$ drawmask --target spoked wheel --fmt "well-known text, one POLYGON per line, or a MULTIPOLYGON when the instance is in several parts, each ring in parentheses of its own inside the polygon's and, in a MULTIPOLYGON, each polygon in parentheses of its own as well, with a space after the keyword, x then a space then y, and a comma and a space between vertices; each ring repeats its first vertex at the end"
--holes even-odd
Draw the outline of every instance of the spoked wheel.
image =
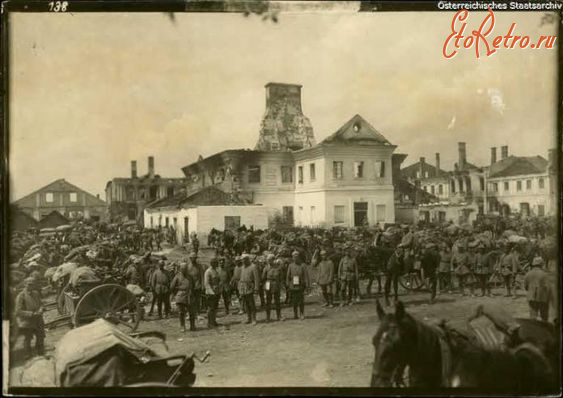
POLYGON ((399 284, 405 289, 411 291, 416 290, 420 290, 424 286, 424 282, 421 276, 418 272, 410 272, 402 275, 399 279, 399 284))
POLYGON ((94 287, 84 294, 76 306, 72 320, 75 327, 80 326, 93 321, 98 318, 102 318, 119 326, 129 332, 135 331, 139 324, 141 317, 141 306, 134 294, 121 285, 113 284, 105 284, 94 287))

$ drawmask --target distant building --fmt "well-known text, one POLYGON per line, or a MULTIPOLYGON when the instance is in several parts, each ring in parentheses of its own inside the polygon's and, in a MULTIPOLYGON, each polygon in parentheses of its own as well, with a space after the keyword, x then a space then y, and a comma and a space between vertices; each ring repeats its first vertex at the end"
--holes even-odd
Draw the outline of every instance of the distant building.
POLYGON ((106 203, 97 196, 91 194, 66 181, 65 179, 59 179, 14 202, 22 211, 33 217, 36 221, 40 221, 45 217, 54 211, 56 211, 69 220, 81 219, 104 220, 106 217, 106 203))
POLYGON ((41 219, 41 220, 38 224, 38 229, 49 228, 55 228, 59 226, 68 224, 70 220, 63 215, 55 210, 50 213, 41 219))
POLYGON ((440 166, 440 153, 435 153, 435 166, 431 165, 426 162, 425 157, 421 157, 418 162, 402 169, 400 173, 402 177, 412 184, 414 184, 418 181, 422 190, 435 197, 435 200, 448 201, 450 196, 450 173, 441 169, 440 166))
POLYGON ((30 215, 26 213, 16 206, 10 206, 9 217, 9 225, 10 231, 26 231, 31 228, 37 228, 38 221, 30 215))
POLYGON ((143 216, 143 212, 147 204, 166 197, 171 197, 186 189, 187 180, 183 178, 165 178, 155 174, 154 156, 148 156, 148 173, 139 177, 137 174, 137 161, 131 161, 131 176, 128 178, 114 178, 107 183, 105 188, 106 200, 109 211, 109 215, 112 220, 120 218, 142 222, 143 216))
POLYGON ((555 200, 556 184, 554 160, 554 149, 549 152, 551 162, 540 156, 508 156, 508 146, 502 146, 501 151, 501 159, 496 161, 496 147, 491 148, 491 164, 488 169, 487 178, 488 192, 487 199, 489 212, 505 215, 512 213, 518 213, 524 216, 533 215, 542 216, 555 214, 556 209, 555 200))

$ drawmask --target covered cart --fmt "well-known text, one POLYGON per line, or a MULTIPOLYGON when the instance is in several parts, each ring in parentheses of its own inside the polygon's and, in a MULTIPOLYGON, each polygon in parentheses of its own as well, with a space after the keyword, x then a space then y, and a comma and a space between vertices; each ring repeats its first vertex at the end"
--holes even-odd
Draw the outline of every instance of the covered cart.
POLYGON ((194 372, 194 358, 204 362, 209 353, 201 360, 194 355, 171 355, 166 344, 166 338, 164 334, 154 331, 129 335, 120 330, 114 325, 101 318, 91 323, 69 331, 58 342, 54 357, 43 357, 43 360, 29 363, 22 372, 21 381, 22 385, 33 385, 34 377, 39 374, 44 387, 48 378, 52 386, 65 387, 143 387, 148 386, 188 387, 194 384, 196 376, 194 372))

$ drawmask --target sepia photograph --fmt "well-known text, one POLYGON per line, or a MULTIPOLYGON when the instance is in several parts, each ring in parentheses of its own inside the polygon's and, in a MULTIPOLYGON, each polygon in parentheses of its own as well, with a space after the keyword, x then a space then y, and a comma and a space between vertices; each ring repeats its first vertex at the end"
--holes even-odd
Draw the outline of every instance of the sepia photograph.
POLYGON ((219 392, 231 395, 463 395, 556 396, 561 394, 560 173, 561 169, 560 2, 423 2, 419 4, 378 1, 186 1, 167 3, 54 1, 2 3, 4 168, 2 184, 3 392, 9 395, 215 395, 219 392))

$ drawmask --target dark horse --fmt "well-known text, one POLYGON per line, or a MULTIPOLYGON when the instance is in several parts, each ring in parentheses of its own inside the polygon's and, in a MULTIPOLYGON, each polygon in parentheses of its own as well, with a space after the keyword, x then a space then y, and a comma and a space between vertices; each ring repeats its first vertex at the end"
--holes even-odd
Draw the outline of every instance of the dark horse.
POLYGON ((536 346, 530 343, 521 344, 510 350, 486 350, 477 345, 468 334, 446 327, 444 323, 439 326, 431 326, 420 321, 408 314, 400 301, 395 303, 395 314, 386 314, 377 300, 377 313, 381 323, 373 339, 375 354, 371 383, 371 387, 387 387, 404 384, 403 375, 408 368, 408 387, 428 388, 433 390, 445 387, 476 387, 491 391, 535 394, 551 390, 556 379, 550 368, 549 362, 536 346))

